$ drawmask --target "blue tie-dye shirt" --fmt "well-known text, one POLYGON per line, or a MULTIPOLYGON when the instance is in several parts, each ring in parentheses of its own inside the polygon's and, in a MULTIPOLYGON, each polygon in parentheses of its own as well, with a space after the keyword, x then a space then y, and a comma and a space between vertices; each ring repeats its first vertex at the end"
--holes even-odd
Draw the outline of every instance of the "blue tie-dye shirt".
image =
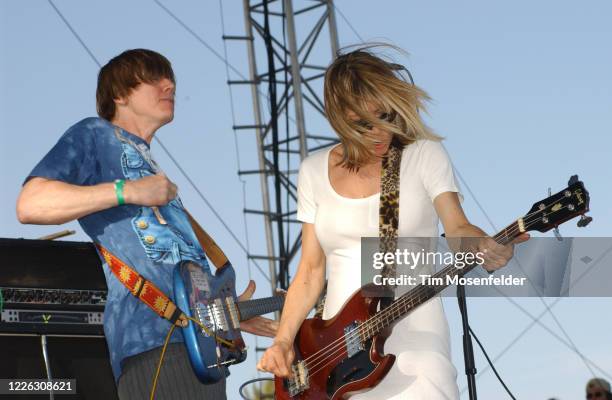
MULTIPOLYGON (((184 259, 193 260, 209 268, 203 251, 192 229, 180 199, 176 199, 158 209, 168 224, 161 225, 150 207, 131 205, 117 206, 79 218, 79 223, 88 236, 134 268, 173 299, 172 272, 175 264, 184 259)), ((81 186, 87 186, 114 181, 118 179, 135 180, 156 173, 157 167, 150 157, 149 146, 144 140, 100 118, 87 118, 72 126, 27 177, 42 177, 81 186)), ((115 379, 118 380, 121 374, 121 363, 124 358, 161 346, 170 327, 170 322, 161 318, 129 292, 104 264, 104 271, 108 287, 108 296, 104 317, 104 329, 115 379)), ((176 329, 171 339, 172 343, 183 341, 180 331, 176 329)))

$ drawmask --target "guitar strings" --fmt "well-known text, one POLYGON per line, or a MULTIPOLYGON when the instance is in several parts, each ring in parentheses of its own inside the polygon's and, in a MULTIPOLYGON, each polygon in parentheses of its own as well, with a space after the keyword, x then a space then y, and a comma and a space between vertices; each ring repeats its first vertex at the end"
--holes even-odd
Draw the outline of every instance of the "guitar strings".
MULTIPOLYGON (((303 360, 307 362, 310 361, 316 356, 320 353, 324 352, 325 351, 331 346, 335 344, 335 342, 341 341, 344 338, 340 338, 333 342, 332 342, 325 347, 319 350, 318 352, 313 354, 305 359, 303 360)), ((362 325, 368 322, 369 321, 373 321, 376 319, 376 315, 375 317, 369 320, 365 321, 362 325)), ((544 210, 539 210, 531 214, 535 214, 542 211, 544 210)), ((418 294, 420 290, 416 290, 414 294, 418 294)), ((508 236, 508 232, 506 229, 506 235, 504 236, 508 236)), ((513 230, 509 231, 511 232, 517 228, 514 228, 513 226, 513 230)), ((418 288, 421 289, 423 288, 418 288)), ((413 295, 412 293, 411 296, 413 295)))
MULTIPOLYGON (((369 323, 370 327, 374 322, 377 326, 384 316, 379 313, 374 317, 363 322, 359 327, 360 332, 355 332, 357 329, 354 330, 355 333, 354 335, 362 333, 369 323)), ((343 336, 344 337, 339 338, 334 342, 332 342, 325 347, 321 349, 316 353, 303 360, 309 364, 315 356, 322 355, 327 355, 325 354, 319 354, 326 351, 327 351, 329 347, 341 341, 347 337, 343 336)), ((409 294, 410 297, 416 297, 415 294, 421 294, 428 289, 420 286, 414 293, 409 294)), ((385 312, 389 310, 394 310, 397 308, 397 304, 393 304, 392 306, 385 310, 385 312)))
MULTIPOLYGON (((335 355, 331 360, 327 359, 320 360, 323 361, 328 360, 327 362, 318 369, 308 374, 311 376, 321 371, 322 370, 324 370, 327 365, 335 360, 339 357, 343 356, 345 352, 347 352, 344 347, 340 347, 335 349, 331 352, 330 356, 336 354, 338 350, 342 350, 339 354, 335 355)), ((353 343, 359 338, 352 333, 358 330, 358 329, 356 329, 350 334, 345 337, 348 337, 352 335, 353 337, 348 340, 348 344, 352 344, 353 343)), ((318 362, 313 365, 309 366, 309 369, 311 366, 314 370, 314 368, 320 365, 320 362, 318 362)), ((364 325, 370 321, 371 320, 368 320, 363 323, 360 327, 364 325)), ((529 223, 525 226, 531 226, 534 222, 533 223, 529 223)), ((388 308, 391 309, 395 304, 391 306, 388 308)), ((371 318, 372 321, 376 318, 371 318)), ((561 209, 565 208, 567 207, 563 207, 561 209)), ((343 338, 338 338, 341 339, 343 338)), ((338 341, 337 339, 336 342, 338 341)))
MULTIPOLYGON (((414 294, 422 294, 424 291, 431 290, 427 287, 420 286, 414 293, 410 293, 408 297, 415 297, 414 294)), ((494 238, 498 236, 504 236, 508 237, 508 232, 513 234, 517 231, 517 227, 512 227, 514 228, 510 230, 506 229, 504 235, 498 234, 494 236, 494 238)), ((369 320, 365 321, 360 327, 369 322, 374 322, 378 323, 379 322, 374 320, 377 318, 372 318, 369 320)), ((318 353, 316 353, 304 360, 309 360, 318 353)), ((539 210, 529 215, 533 215, 539 212, 541 212, 544 210, 539 210)), ((385 310, 385 311, 394 309, 392 306, 385 310)), ((327 350, 324 348, 319 352, 327 350)), ((334 344, 333 341, 330 345, 334 344)), ((378 314, 379 317, 382 314, 378 314)), ((394 306, 397 305, 399 304, 394 304, 394 306)), ((380 319, 382 319, 382 315, 381 317, 380 319)))
MULTIPOLYGON (((407 302, 411 309, 415 306, 412 303, 417 297, 431 290, 429 287, 421 286, 407 297, 398 299, 394 304, 377 315, 361 324, 360 326, 349 334, 340 338, 336 342, 344 340, 348 346, 359 343, 360 335, 368 332, 372 328, 373 332, 377 331, 379 323, 384 326, 384 322, 395 319, 394 317, 389 315, 402 307, 406 307, 407 302)), ((307 363, 308 368, 315 368, 319 366, 324 362, 323 367, 348 352, 340 342, 336 347, 322 354, 316 354, 308 358, 307 363), (312 358, 317 355, 319 359, 315 361, 312 358), (335 356, 330 360, 328 359, 332 356, 335 356), (336 353, 340 350, 339 354, 336 353)), ((320 370, 314 370, 313 374, 320 370)))
MULTIPOLYGON (((388 308, 371 318, 365 321, 355 329, 347 335, 339 338, 329 344, 315 353, 303 360, 307 364, 307 368, 312 369, 322 366, 308 374, 311 376, 324 369, 329 363, 342 356, 347 351, 341 342, 346 342, 348 345, 353 344, 359 340, 359 335, 362 334, 366 327, 371 327, 376 323, 375 329, 381 323, 383 318, 387 319, 390 313, 399 310, 400 307, 405 306, 408 299, 414 300, 417 294, 420 295, 432 289, 428 287, 420 287, 406 297, 399 299, 388 308), (313 361, 323 355, 325 358, 315 361, 313 361), (335 348, 329 349, 329 347, 338 344, 335 348), (342 350, 338 355, 334 355, 339 351, 337 350, 342 350), (326 357, 335 356, 330 360, 326 357), (321 366, 321 362, 328 361, 321 366)), ((501 236, 506 236, 506 240, 510 239, 508 234, 512 235, 518 232, 520 233, 520 228, 515 223, 510 230, 505 229, 492 237, 502 239, 501 236), (506 234, 501 235, 502 232, 506 234)), ((525 223, 525 228, 529 227, 536 223, 534 219, 529 217, 540 213, 553 206, 553 204, 529 214, 523 218, 525 223)), ((566 208, 565 206, 556 211, 566 208)))

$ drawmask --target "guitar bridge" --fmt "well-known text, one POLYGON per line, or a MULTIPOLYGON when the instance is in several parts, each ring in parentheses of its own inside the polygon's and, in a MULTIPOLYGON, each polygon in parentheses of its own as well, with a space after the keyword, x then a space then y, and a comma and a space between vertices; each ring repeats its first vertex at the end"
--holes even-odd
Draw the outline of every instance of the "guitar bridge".
POLYGON ((309 373, 304 361, 302 360, 291 366, 293 378, 289 378, 285 380, 286 389, 291 397, 295 396, 301 393, 306 390, 310 388, 309 379, 309 373))

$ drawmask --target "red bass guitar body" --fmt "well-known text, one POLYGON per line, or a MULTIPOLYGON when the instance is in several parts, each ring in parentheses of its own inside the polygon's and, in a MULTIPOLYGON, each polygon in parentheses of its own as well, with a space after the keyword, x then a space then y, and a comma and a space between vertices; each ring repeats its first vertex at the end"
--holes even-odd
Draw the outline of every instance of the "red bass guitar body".
POLYGON ((327 320, 315 318, 305 320, 295 339, 296 358, 294 362, 292 379, 275 377, 275 398, 282 400, 331 400, 348 399, 350 395, 370 390, 383 379, 395 361, 395 355, 383 355, 384 343, 392 330, 386 329, 366 340, 362 341, 357 327, 377 313, 380 297, 365 297, 363 288, 354 293, 344 305, 341 311, 333 319, 327 320))

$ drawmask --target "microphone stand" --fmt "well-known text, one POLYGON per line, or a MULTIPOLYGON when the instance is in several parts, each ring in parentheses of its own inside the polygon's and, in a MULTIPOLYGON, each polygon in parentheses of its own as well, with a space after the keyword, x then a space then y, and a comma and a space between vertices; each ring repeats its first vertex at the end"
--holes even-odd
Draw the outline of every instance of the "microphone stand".
POLYGON ((475 378, 477 370, 475 365, 473 348, 472 343, 472 339, 469 327, 465 289, 464 285, 457 285, 457 298, 462 319, 463 335, 463 348, 465 368, 465 372, 467 377, 469 398, 471 400, 475 400, 477 399, 475 378))
MULTIPOLYGON (((469 398, 471 400, 477 400, 476 385, 475 377, 477 372, 474 359, 474 355, 472 343, 472 339, 469 327, 465 289, 464 285, 458 284, 457 287, 457 299, 462 319, 463 337, 463 347, 465 371, 467 377, 469 398)), ((441 237, 447 238, 446 237, 445 233, 441 233, 441 237)))

